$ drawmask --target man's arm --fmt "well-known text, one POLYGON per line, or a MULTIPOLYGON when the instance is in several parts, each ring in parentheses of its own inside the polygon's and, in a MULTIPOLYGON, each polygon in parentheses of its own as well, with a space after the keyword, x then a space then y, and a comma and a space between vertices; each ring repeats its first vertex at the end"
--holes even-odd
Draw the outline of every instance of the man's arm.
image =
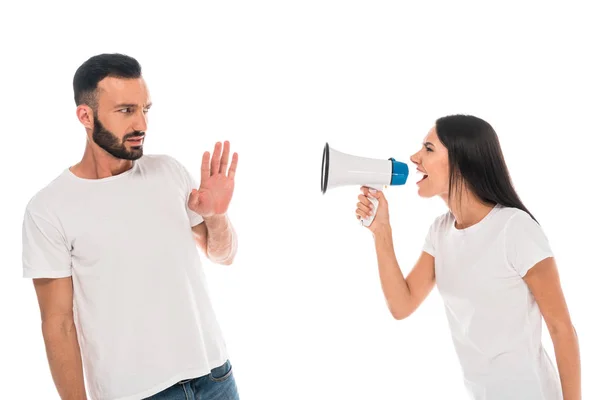
POLYGON ((58 392, 62 400, 87 400, 86 396, 81 356, 73 314, 73 295, 72 278, 63 278, 33 279, 34 287, 37 295, 41 316, 41 326, 51 373, 58 392))
POLYGON ((237 235, 227 215, 219 215, 207 218, 201 223, 192 227, 196 242, 208 259, 215 263, 226 265, 232 264, 237 252, 237 235))

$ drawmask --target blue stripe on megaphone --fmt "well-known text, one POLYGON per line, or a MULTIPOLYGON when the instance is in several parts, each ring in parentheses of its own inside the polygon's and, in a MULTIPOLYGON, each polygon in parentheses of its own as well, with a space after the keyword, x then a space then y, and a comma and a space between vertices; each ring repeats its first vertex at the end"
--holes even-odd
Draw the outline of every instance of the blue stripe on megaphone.
POLYGON ((399 162, 392 158, 388 159, 392 162, 392 173, 390 185, 404 185, 407 180, 409 171, 407 163, 399 162))

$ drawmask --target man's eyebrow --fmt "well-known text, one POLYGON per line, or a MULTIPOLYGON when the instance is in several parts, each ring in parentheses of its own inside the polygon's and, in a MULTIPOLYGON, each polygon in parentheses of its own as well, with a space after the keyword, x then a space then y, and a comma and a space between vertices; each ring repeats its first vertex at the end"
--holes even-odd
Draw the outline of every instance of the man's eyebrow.
POLYGON ((114 108, 132 108, 137 107, 137 105, 130 103, 121 103, 116 105, 115 104, 114 108))
MULTIPOLYGON (((137 106, 137 104, 129 103, 123 103, 115 105, 114 109, 121 108, 136 108, 137 106)), ((152 103, 148 103, 146 106, 146 108, 148 108, 152 106, 152 103)))

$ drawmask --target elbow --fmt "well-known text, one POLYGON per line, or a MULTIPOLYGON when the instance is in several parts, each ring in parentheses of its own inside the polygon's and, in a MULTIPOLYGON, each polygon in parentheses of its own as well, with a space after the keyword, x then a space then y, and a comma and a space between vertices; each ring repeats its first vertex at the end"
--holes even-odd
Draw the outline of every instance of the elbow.
POLYGON ((206 254, 210 260, 214 263, 222 265, 232 265, 235 259, 237 252, 237 237, 234 231, 232 235, 231 241, 227 245, 223 244, 219 244, 217 248, 213 250, 208 244, 206 254))
POLYGON ((50 340, 76 334, 76 328, 74 320, 72 316, 65 315, 60 317, 43 318, 42 320, 41 327, 43 336, 48 340, 50 340))
POLYGON ((403 320, 407 318, 412 314, 407 312, 401 311, 395 311, 391 310, 392 317, 396 320, 403 320))
POLYGON ((402 313, 391 311, 392 316, 394 319, 398 321, 406 319, 409 316, 405 313, 402 313))
POLYGON ((227 266, 232 265, 234 261, 234 257, 232 256, 233 257, 229 257, 221 262, 220 263, 221 265, 225 265, 227 266))
POLYGON ((554 323, 548 324, 548 330, 551 337, 557 337, 559 338, 564 337, 568 337, 572 336, 576 338, 578 336, 575 328, 572 323, 568 322, 561 323, 554 323))
POLYGON ((208 259, 212 262, 219 265, 232 265, 234 260, 234 258, 233 257, 223 258, 217 258, 208 254, 208 259))
POLYGON ((389 310, 392 316, 395 320, 403 320, 407 318, 412 314, 411 310, 404 308, 389 306, 389 310))
POLYGON ((223 265, 231 265, 234 263, 237 253, 237 249, 234 249, 230 255, 224 262, 223 265))
POLYGON ((233 264, 235 259, 236 253, 235 251, 228 253, 230 254, 225 257, 221 256, 222 257, 215 257, 215 256, 208 253, 209 258, 212 262, 220 265, 224 265, 228 266, 233 264))
POLYGON ((233 264, 237 254, 237 241, 235 235, 230 246, 229 253, 228 255, 220 264, 229 266, 233 264))
POLYGON ((410 297, 402 297, 404 298, 386 299, 387 306, 392 316, 395 320, 403 320, 409 317, 413 313, 414 309, 411 304, 410 297))

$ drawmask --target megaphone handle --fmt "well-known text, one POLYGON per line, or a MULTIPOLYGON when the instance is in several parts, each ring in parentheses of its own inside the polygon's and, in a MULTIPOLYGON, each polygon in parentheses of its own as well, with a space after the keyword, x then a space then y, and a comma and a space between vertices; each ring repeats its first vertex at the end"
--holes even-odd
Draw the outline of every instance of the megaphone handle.
POLYGON ((373 215, 368 216, 365 220, 365 218, 361 218, 362 224, 365 227, 369 227, 372 223, 376 215, 378 207, 378 203, 379 203, 377 199, 370 197, 369 196, 369 200, 373 203, 373 215))
MULTIPOLYGON (((369 196, 368 199, 370 200, 373 205, 373 215, 368 216, 365 220, 365 218, 361 218, 362 225, 365 227, 369 227, 372 223, 377 213, 378 205, 379 203, 377 199, 373 197, 369 196)), ((369 186, 367 187, 381 191, 383 188, 383 186, 369 186)))

